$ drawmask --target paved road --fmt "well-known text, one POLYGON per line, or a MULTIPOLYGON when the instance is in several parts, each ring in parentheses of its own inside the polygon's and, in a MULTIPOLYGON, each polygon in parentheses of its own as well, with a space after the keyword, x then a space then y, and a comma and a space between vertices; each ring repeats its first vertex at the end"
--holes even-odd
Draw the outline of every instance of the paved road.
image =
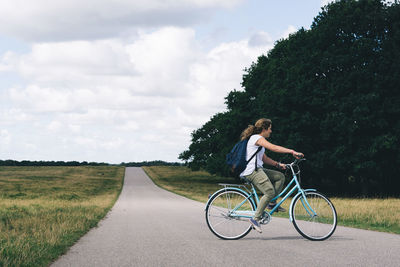
POLYGON ((308 241, 298 234, 288 219, 273 218, 269 225, 263 226, 263 234, 253 231, 243 239, 235 241, 226 241, 218 239, 208 230, 204 217, 204 205, 176 195, 161 189, 154 185, 141 168, 127 168, 123 190, 117 202, 105 219, 100 222, 99 226, 80 239, 69 251, 55 262, 53 266, 210 266, 361 266, 400 266, 400 235, 397 235, 339 227, 329 240, 321 242, 308 241))

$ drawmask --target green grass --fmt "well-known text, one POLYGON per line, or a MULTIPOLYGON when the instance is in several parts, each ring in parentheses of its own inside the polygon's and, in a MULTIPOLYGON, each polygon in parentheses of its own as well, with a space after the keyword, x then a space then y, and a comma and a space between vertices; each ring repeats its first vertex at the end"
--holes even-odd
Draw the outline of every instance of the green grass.
POLYGON ((0 167, 0 266, 47 266, 62 254, 84 234, 98 223, 106 214, 115 202, 121 190, 125 168, 108 166, 94 167, 84 166, 86 167, 0 167))
MULTIPOLYGON (((380 199, 368 199, 334 198, 330 198, 336 209, 338 216, 338 225, 385 232, 400 234, 400 199, 396 198, 380 199)), ((191 199, 206 203, 209 195, 222 187, 217 183, 238 183, 232 178, 220 177, 212 175, 204 171, 200 171, 194 172, 185 167, 167 166, 155 166, 151 167, 142 167, 145 171, 158 186, 191 199)), ((289 198, 281 205, 288 210, 291 199, 289 198)), ((274 213, 273 216, 288 217, 288 212, 284 213, 274 213)))

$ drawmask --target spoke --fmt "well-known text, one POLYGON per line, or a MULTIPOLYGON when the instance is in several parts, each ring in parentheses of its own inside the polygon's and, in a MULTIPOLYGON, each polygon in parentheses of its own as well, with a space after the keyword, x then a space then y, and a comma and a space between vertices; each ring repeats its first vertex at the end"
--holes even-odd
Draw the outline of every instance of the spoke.
POLYGON ((225 239, 236 239, 244 236, 251 231, 251 227, 247 220, 247 214, 247 210, 253 212, 254 212, 254 208, 247 195, 244 193, 236 191, 226 191, 220 193, 213 199, 207 208, 207 215, 206 217, 208 225, 211 231, 219 237, 225 239), (238 209, 238 213, 231 209, 238 209))
MULTIPOLYGON (((224 210, 215 206, 212 206, 212 208, 221 212, 226 213, 228 212, 224 210)), ((229 210, 228 211, 229 213, 229 210)))
POLYGON ((225 219, 226 217, 227 216, 221 215, 222 216, 216 215, 209 215, 209 217, 217 218, 221 218, 225 219))
POLYGON ((299 197, 294 206, 294 223, 296 230, 305 237, 314 240, 322 240, 328 238, 332 234, 336 227, 336 214, 333 206, 326 197, 318 193, 314 192, 309 192, 305 194, 307 198, 299 197), (315 214, 310 214, 308 210, 310 208, 313 210, 315 214), (309 206, 305 203, 308 202, 309 206))
POLYGON ((222 223, 226 223, 230 221, 227 220, 221 220, 220 222, 213 225, 215 227, 221 224, 222 223))

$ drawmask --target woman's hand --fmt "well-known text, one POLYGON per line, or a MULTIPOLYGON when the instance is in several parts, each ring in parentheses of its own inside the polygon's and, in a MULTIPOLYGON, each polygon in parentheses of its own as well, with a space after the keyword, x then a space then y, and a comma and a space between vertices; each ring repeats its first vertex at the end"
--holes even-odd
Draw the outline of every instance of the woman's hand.
POLYGON ((286 170, 286 164, 285 164, 278 162, 276 166, 278 169, 282 170, 286 170))
POLYGON ((304 154, 300 152, 297 152, 293 150, 292 153, 293 157, 297 158, 295 159, 300 159, 304 157, 304 154))

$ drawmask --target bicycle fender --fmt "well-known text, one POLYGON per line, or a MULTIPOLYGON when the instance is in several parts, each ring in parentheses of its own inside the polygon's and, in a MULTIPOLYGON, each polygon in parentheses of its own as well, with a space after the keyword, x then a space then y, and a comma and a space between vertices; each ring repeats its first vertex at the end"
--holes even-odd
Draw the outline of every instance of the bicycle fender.
MULTIPOLYGON (((289 210, 289 218, 292 223, 293 221, 293 216, 291 210, 292 212, 292 206, 293 208, 294 201, 297 197, 298 195, 302 194, 302 192, 298 192, 292 199, 289 210)), ((318 190, 314 189, 306 189, 302 191, 304 192, 308 192, 312 191, 316 192, 318 190)))
MULTIPOLYGON (((223 188, 213 193, 209 198, 205 206, 205 210, 204 208, 205 211, 210 202, 213 198, 213 197, 221 192, 232 190, 238 191, 242 193, 246 196, 249 196, 249 193, 239 188, 235 187, 225 187, 227 188, 223 188)), ((250 201, 254 203, 253 199, 251 198, 250 197, 250 201)))

